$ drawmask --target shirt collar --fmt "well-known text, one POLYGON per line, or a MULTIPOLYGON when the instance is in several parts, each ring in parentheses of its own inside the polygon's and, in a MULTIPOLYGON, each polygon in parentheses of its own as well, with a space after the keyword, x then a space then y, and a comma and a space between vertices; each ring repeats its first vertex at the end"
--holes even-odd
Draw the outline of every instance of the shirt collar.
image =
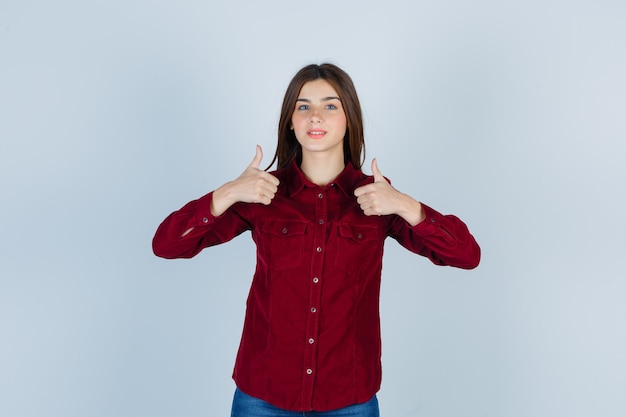
MULTIPOLYGON (((294 159, 286 169, 287 187, 290 196, 294 196, 304 188, 307 187, 319 187, 318 185, 308 180, 297 164, 294 159)), ((347 195, 352 196, 356 184, 363 175, 360 170, 356 170, 350 161, 343 170, 327 187, 336 185, 339 189, 347 195)))

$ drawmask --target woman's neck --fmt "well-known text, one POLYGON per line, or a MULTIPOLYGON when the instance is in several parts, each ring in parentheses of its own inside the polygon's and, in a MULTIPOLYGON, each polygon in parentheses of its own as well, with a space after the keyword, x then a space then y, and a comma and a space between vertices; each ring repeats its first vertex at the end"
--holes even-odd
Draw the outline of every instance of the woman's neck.
POLYGON ((333 156, 318 154, 303 153, 302 162, 300 167, 305 176, 314 183, 321 186, 325 186, 332 181, 344 170, 345 166, 343 155, 333 155, 333 156))

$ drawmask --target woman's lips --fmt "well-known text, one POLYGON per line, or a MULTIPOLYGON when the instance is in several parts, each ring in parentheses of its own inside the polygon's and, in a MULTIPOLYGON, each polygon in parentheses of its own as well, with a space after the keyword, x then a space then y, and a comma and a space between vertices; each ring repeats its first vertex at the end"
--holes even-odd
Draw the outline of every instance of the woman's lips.
POLYGON ((328 132, 321 130, 316 130, 318 129, 314 130, 311 130, 307 131, 307 134, 310 138, 315 139, 319 139, 323 137, 328 132))

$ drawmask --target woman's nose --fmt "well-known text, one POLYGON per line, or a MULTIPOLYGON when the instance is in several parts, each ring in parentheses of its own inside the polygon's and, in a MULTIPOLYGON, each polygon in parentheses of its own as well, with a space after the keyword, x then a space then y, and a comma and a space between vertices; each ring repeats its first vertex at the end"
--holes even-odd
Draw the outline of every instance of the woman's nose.
POLYGON ((311 114, 310 121, 312 123, 319 123, 322 121, 322 117, 319 111, 317 110, 313 110, 311 114))

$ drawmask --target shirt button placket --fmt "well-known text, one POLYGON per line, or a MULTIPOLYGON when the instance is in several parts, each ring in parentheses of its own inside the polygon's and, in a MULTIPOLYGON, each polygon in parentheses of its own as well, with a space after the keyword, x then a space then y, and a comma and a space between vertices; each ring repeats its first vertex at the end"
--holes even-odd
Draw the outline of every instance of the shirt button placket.
POLYGON ((321 291, 321 285, 322 271, 324 270, 326 238, 327 230, 327 200, 325 192, 318 188, 314 193, 313 203, 315 207, 314 218, 314 223, 312 265, 309 286, 309 312, 306 325, 305 353, 304 370, 304 376, 302 398, 303 406, 310 407, 312 402, 315 374, 318 343, 321 291))

